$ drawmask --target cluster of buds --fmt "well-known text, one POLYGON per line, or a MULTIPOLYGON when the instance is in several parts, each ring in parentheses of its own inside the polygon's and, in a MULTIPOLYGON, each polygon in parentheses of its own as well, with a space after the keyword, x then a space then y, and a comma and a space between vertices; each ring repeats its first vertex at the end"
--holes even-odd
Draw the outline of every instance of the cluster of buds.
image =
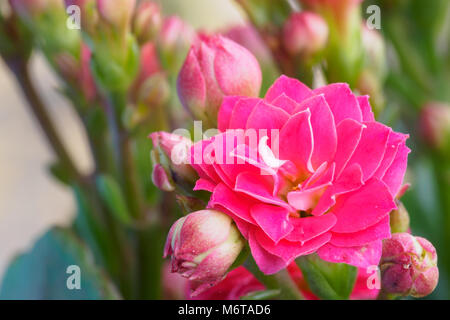
POLYGON ((193 295, 198 294, 220 282, 224 277, 239 255, 244 246, 244 241, 239 231, 231 218, 227 215, 218 211, 212 210, 200 210, 192 213, 176 221, 169 233, 164 251, 165 256, 171 256, 172 262, 172 272, 178 272, 184 277, 190 280, 194 284, 193 291, 193 295))
POLYGON ((415 237, 408 233, 394 233, 391 239, 384 240, 383 247, 382 258, 380 264, 383 291, 390 295, 397 296, 405 296, 410 295, 414 297, 423 297, 428 295, 434 290, 438 283, 439 273, 437 265, 437 256, 436 251, 432 244, 426 239, 419 237, 415 237))

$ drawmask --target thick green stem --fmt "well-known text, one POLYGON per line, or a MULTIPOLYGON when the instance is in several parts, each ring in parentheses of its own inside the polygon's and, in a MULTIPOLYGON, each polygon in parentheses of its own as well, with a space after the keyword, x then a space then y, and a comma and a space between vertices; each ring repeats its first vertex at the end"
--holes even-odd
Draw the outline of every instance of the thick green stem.
POLYGON ((279 289, 281 292, 277 299, 286 300, 304 300, 304 298, 296 286, 286 269, 284 269, 273 275, 266 275, 260 271, 253 258, 249 256, 244 265, 262 284, 264 284, 267 290, 275 290, 279 289))

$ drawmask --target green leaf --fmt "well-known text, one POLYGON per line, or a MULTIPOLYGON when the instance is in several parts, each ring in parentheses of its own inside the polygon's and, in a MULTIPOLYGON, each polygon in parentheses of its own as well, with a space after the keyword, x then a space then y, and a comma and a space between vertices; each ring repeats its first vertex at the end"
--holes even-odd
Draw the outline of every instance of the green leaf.
POLYGON ((280 295, 281 291, 282 290, 260 290, 262 291, 257 291, 251 292, 248 294, 240 298, 242 300, 267 300, 275 298, 280 295))
POLYGON ((97 178, 96 183, 99 191, 103 200, 106 204, 110 210, 118 220, 124 224, 129 225, 133 222, 120 187, 118 183, 110 176, 102 175, 97 178))
POLYGON ((302 272, 312 292, 320 298, 324 299, 341 300, 348 299, 353 289, 356 280, 357 268, 343 263, 333 263, 327 262, 321 259, 316 255, 309 255, 298 258, 296 261, 302 272))
POLYGON ((54 228, 47 232, 43 237, 39 239, 30 251, 16 258, 10 265, 3 279, 0 291, 0 299, 23 299, 27 300, 44 299, 116 299, 120 298, 114 286, 95 264, 92 254, 72 232, 66 229, 54 228), (68 266, 78 266, 80 271, 80 289, 68 289, 68 278, 75 274, 68 271, 68 266))

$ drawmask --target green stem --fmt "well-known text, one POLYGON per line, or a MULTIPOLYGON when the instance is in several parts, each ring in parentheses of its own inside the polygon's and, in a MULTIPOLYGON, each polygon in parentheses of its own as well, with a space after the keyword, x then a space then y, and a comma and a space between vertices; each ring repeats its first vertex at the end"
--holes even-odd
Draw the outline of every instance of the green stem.
POLYGON ((115 154, 117 170, 124 189, 124 191, 131 213, 134 218, 138 219, 142 218, 143 212, 141 201, 141 197, 137 180, 137 174, 134 161, 132 147, 132 143, 126 130, 122 124, 121 120, 121 116, 126 107, 126 93, 113 93, 108 97, 106 105, 107 105, 108 120, 111 132, 115 154))
POLYGON ((304 300, 304 298, 296 286, 286 269, 284 269, 273 275, 266 275, 260 271, 253 258, 254 257, 249 256, 244 265, 266 288, 268 290, 274 290, 278 289, 282 291, 278 297, 281 300, 304 300))

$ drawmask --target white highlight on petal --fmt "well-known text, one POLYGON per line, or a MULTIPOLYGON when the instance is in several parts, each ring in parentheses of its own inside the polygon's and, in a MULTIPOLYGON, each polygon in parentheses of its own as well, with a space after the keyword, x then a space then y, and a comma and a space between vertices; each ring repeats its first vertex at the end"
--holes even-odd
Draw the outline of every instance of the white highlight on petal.
POLYGON ((265 164, 272 168, 278 168, 285 164, 287 160, 281 160, 275 157, 275 156, 270 148, 267 144, 268 138, 269 140, 268 136, 265 136, 260 139, 260 141, 258 145, 258 151, 261 157, 265 164))

